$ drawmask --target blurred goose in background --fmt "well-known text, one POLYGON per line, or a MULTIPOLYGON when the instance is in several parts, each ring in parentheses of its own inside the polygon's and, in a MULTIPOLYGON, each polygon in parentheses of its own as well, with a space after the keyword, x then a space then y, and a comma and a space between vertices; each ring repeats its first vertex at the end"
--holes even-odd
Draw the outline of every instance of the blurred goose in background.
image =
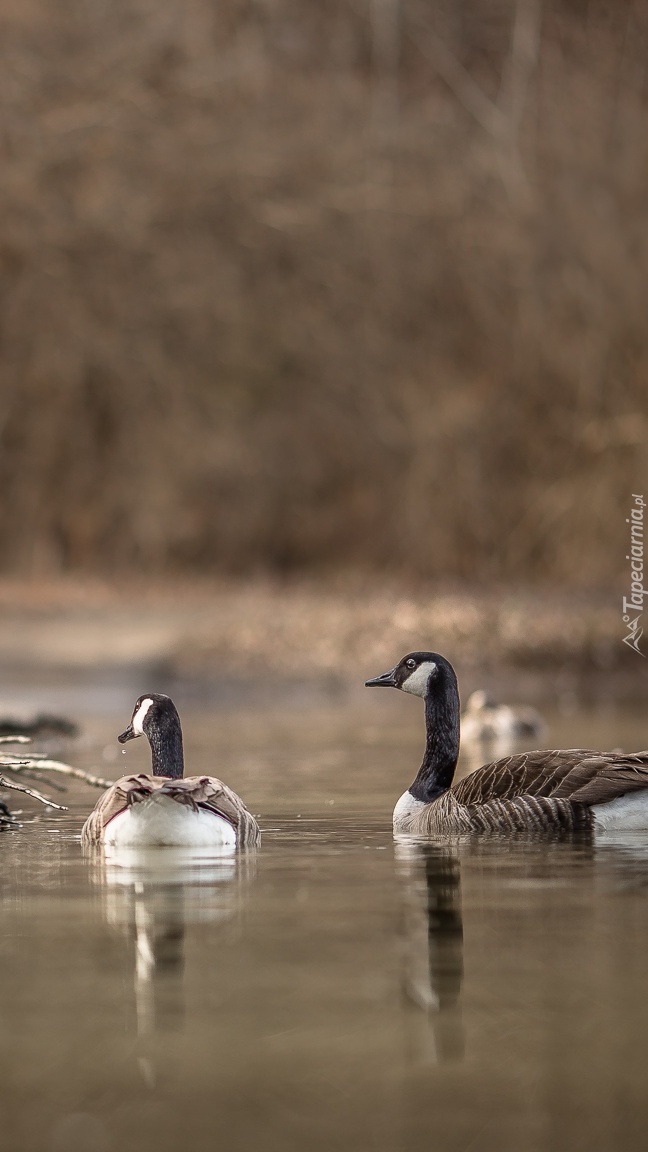
POLYGON ((543 740, 547 731, 547 725, 539 712, 530 706, 497 704, 486 690, 478 690, 471 693, 461 717, 461 733, 463 741, 502 744, 511 744, 523 740, 543 740))
POLYGON ((527 752, 489 763, 452 785, 459 753, 459 725, 460 707, 456 673, 448 660, 436 652, 414 652, 407 655, 391 670, 366 682, 366 686, 393 687, 421 697, 425 701, 426 745, 423 761, 414 782, 398 801, 393 814, 394 832, 417 834, 483 832, 527 832, 597 830, 648 830, 648 751, 632 754, 576 749, 527 752))
POLYGON ((169 696, 150 692, 137 699, 129 726, 118 738, 121 744, 146 734, 152 753, 152 775, 141 774, 122 777, 103 794, 83 827, 82 842, 87 846, 100 844, 130 847, 168 846, 230 848, 258 845, 261 829, 238 795, 216 778, 209 776, 184 777, 184 762, 182 732, 178 711, 169 696))

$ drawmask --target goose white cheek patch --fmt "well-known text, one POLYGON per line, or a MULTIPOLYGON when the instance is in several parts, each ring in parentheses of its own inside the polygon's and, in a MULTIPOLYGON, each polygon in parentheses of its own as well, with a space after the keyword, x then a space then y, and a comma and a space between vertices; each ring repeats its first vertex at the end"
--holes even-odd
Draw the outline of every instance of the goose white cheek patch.
POLYGON ((402 690, 424 698, 426 694, 430 676, 436 669, 436 664, 431 661, 420 664, 402 684, 402 690))
POLYGON ((135 712, 131 723, 134 734, 140 736, 144 734, 143 725, 146 716, 153 703, 152 699, 148 698, 143 700, 136 712, 135 712))

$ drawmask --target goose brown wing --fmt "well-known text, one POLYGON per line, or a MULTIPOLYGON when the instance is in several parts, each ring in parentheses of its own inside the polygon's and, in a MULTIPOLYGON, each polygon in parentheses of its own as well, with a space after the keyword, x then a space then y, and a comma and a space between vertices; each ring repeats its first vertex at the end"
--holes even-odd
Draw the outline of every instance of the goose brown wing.
POLYGON ((137 799, 142 799, 159 789, 159 783, 153 778, 142 774, 122 777, 103 793, 82 828, 82 843, 87 844, 97 843, 102 839, 104 830, 108 823, 137 799))
POLYGON ((582 758, 592 754, 584 750, 576 749, 567 751, 534 751, 501 759, 476 770, 453 786, 452 792, 459 803, 468 806, 486 803, 492 800, 510 800, 522 795, 534 795, 551 796, 552 792, 565 778, 582 758))
POLYGON ((648 752, 633 754, 605 754, 585 749, 530 752, 502 759, 480 768, 457 783, 451 790, 459 804, 467 806, 481 805, 492 800, 511 800, 525 795, 566 800, 586 806, 608 802, 633 791, 648 787, 648 752))
POLYGON ((203 776, 177 780, 163 780, 162 792, 175 800, 196 810, 210 811, 228 821, 236 829, 238 843, 242 846, 253 846, 259 842, 260 832, 256 821, 237 794, 217 778, 203 776))
POLYGON ((648 751, 635 754, 610 754, 590 753, 588 757, 575 767, 571 774, 563 779, 553 794, 557 798, 567 798, 574 803, 590 806, 606 803, 636 791, 648 789, 648 751))

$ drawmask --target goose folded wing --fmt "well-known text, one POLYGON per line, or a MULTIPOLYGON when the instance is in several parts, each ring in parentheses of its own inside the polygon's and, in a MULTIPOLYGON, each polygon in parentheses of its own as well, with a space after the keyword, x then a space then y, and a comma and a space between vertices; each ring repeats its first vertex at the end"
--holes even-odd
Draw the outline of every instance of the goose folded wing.
POLYGON ((100 798, 84 826, 82 835, 85 842, 91 842, 101 838, 104 829, 112 819, 125 810, 128 805, 146 797, 156 789, 156 782, 144 774, 125 776, 117 780, 100 798))
POLYGON ((585 749, 566 750, 545 750, 528 752, 501 759, 474 771, 453 786, 452 791, 458 803, 467 806, 487 803, 492 800, 504 801, 527 795, 542 797, 562 796, 569 799, 573 789, 591 778, 588 770, 584 779, 577 775, 573 784, 568 783, 573 774, 578 772, 582 764, 596 755, 585 749))
POLYGON ((575 803, 590 806, 606 803, 636 791, 648 790, 648 751, 633 755, 619 755, 609 756, 592 754, 574 769, 574 771, 561 782, 552 794, 556 798, 566 798, 575 803))
POLYGON ((467 806, 486 803, 491 800, 511 800, 524 795, 562 800, 586 806, 608 802, 630 792, 648 788, 648 752, 634 755, 602 754, 585 749, 530 752, 499 760, 470 774, 452 788, 458 802, 467 806))

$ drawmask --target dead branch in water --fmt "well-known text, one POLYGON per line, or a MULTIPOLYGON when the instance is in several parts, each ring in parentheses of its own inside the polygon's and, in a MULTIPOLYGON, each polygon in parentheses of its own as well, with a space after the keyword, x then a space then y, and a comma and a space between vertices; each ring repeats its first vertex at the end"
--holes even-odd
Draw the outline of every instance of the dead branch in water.
POLYGON ((21 777, 40 784, 47 783, 49 787, 58 792, 63 792, 67 791, 66 786, 52 777, 48 781, 47 777, 35 770, 29 769, 21 769, 21 777))
MULTIPOLYGON (((18 770, 26 768, 34 769, 39 772, 46 771, 56 773, 81 780, 90 786, 101 789, 105 789, 111 786, 112 782, 106 779, 63 763, 47 759, 34 758, 29 760, 20 760, 17 765, 18 770)), ((0 765, 4 766, 4 758, 0 755, 0 765)))
MULTIPOLYGON (((79 779, 90 786, 103 789, 109 787, 111 782, 80 769, 48 758, 46 754, 34 753, 27 757, 14 755, 10 753, 0 753, 0 768, 14 776, 22 774, 30 778, 43 779, 42 774, 48 772, 79 779)), ((55 809, 66 811, 66 807, 58 804, 48 797, 35 790, 4 775, 0 775, 0 787, 20 791, 55 809)), ((22 736, 7 738, 0 737, 0 743, 17 743, 24 744, 29 742, 29 738, 22 736)), ((57 781, 51 780, 50 785, 60 792, 66 788, 57 781)))
POLYGON ((21 773, 33 771, 39 772, 51 772, 81 780, 90 786, 102 789, 110 787, 112 782, 78 768, 48 758, 44 755, 35 753, 28 757, 20 757, 7 754, 0 754, 0 767, 14 773, 21 773))
POLYGON ((58 804, 34 789, 27 787, 27 786, 8 779, 4 776, 0 776, 0 788, 4 788, 21 792, 32 797, 45 805, 61 811, 67 811, 66 807, 58 804))

